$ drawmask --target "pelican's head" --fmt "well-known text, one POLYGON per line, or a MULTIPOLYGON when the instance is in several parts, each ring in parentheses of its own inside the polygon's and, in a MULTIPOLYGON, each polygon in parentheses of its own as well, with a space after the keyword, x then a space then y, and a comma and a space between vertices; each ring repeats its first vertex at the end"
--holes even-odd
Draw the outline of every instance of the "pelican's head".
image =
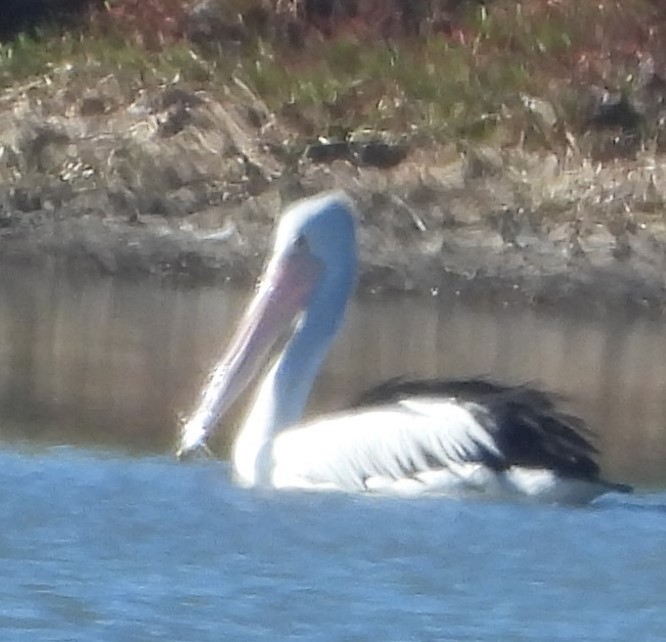
POLYGON ((343 191, 326 193, 296 202, 283 213, 277 226, 272 256, 273 261, 305 249, 325 267, 334 270, 343 261, 356 260, 355 216, 353 203, 343 191))
POLYGON ((331 192, 297 202, 285 211, 278 224, 273 250, 262 279, 268 286, 289 289, 294 293, 299 292, 300 312, 322 311, 330 318, 331 309, 336 303, 343 306, 354 285, 357 267, 357 254, 354 205, 344 192, 331 192), (314 298, 326 297, 323 307, 312 305, 314 298))
POLYGON ((265 363, 269 353, 290 329, 307 324, 319 341, 326 344, 338 328, 347 302, 354 288, 357 266, 356 228, 353 202, 342 192, 331 192, 297 202, 285 211, 277 226, 273 248, 257 290, 244 315, 225 355, 210 377, 198 407, 183 428, 179 453, 184 454, 201 446, 224 412, 243 391, 265 363))

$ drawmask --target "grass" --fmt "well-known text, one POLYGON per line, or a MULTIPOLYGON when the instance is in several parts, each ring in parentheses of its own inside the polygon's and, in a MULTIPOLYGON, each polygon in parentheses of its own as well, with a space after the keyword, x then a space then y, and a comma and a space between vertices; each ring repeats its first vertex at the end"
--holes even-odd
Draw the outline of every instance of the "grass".
POLYGON ((399 48, 380 42, 369 44, 346 40, 325 43, 316 62, 305 64, 297 62, 285 65, 284 58, 274 51, 264 48, 252 63, 241 61, 235 72, 248 84, 278 113, 287 106, 298 106, 297 112, 308 114, 313 121, 304 125, 318 129, 325 135, 332 127, 353 130, 366 127, 401 131, 438 133, 454 136, 473 130, 477 123, 491 121, 499 117, 502 107, 516 92, 525 90, 529 79, 521 67, 491 63, 478 67, 467 49, 438 38, 431 38, 419 43, 405 43, 399 48))
MULTIPOLYGON (((641 61, 654 54, 656 60, 663 48, 666 11, 650 0, 603 0, 586 4, 575 0, 516 2, 512 0, 497 0, 487 6, 464 2, 443 31, 431 27, 418 36, 404 29, 385 37, 370 16, 341 17, 331 28, 332 36, 324 35, 311 25, 303 24, 303 48, 287 45, 278 30, 267 34, 249 33, 242 43, 208 46, 203 50, 186 38, 183 3, 175 0, 111 0, 105 12, 94 14, 75 30, 46 29, 32 37, 21 35, 0 47, 0 86, 8 86, 26 78, 47 76, 64 67, 77 70, 83 83, 113 73, 131 89, 144 84, 183 84, 217 93, 232 85, 234 76, 251 88, 268 107, 291 123, 296 137, 344 136, 366 128, 437 141, 472 138, 508 145, 527 141, 552 148, 566 141, 535 124, 534 113, 526 106, 532 96, 549 102, 562 131, 580 132, 581 102, 588 86, 602 87, 631 93, 636 85, 641 61)), ((243 6, 257 8, 260 2, 228 4, 227 13, 243 17, 243 6)), ((429 2, 420 2, 421 15, 428 17, 429 2)))
POLYGON ((8 44, 0 45, 0 86, 7 87, 15 83, 34 78, 47 76, 63 69, 73 70, 94 84, 95 79, 111 73, 131 84, 144 83, 169 83, 176 79, 203 85, 211 80, 210 66, 198 56, 194 50, 185 43, 175 43, 159 51, 147 51, 134 43, 114 36, 91 37, 83 33, 54 34, 47 31, 34 36, 21 35, 8 44))

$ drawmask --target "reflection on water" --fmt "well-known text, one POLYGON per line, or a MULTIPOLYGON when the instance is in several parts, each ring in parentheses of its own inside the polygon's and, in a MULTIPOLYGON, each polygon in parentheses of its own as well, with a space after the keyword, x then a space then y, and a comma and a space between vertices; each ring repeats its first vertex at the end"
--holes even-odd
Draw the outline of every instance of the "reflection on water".
MULTIPOLYGON (((0 284, 0 435, 59 442, 113 445, 164 452, 174 445, 179 414, 191 408, 206 371, 220 353, 238 315, 246 295, 212 288, 180 289, 147 281, 136 283, 111 279, 76 279, 59 274, 5 269, 0 284)), ((513 309, 466 307, 454 300, 368 299, 352 306, 345 327, 318 382, 311 406, 313 413, 337 407, 364 387, 397 374, 452 376, 487 374, 511 382, 537 382, 569 399, 571 409, 586 418, 599 434, 604 466, 610 477, 652 485, 666 485, 666 345, 660 323, 646 320, 610 320, 606 323, 513 309)), ((232 425, 223 436, 230 438, 232 425)))

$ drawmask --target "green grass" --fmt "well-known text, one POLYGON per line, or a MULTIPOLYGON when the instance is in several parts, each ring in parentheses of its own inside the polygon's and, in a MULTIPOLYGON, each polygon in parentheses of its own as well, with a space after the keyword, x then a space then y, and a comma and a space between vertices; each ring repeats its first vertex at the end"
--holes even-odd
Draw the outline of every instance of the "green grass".
MULTIPOLYGON (((276 113, 290 119, 297 137, 310 138, 315 135, 343 136, 361 129, 381 129, 405 135, 427 136, 435 140, 492 137, 499 130, 515 129, 533 133, 532 120, 520 96, 534 96, 550 101, 566 129, 576 128, 578 87, 594 84, 631 92, 638 63, 637 47, 658 48, 665 18, 649 0, 600 0, 596 3, 497 0, 486 7, 471 2, 458 13, 455 34, 392 38, 374 37, 372 24, 363 34, 345 32, 334 38, 317 38, 302 51, 290 49, 277 39, 262 40, 257 36, 238 47, 212 46, 202 52, 172 29, 168 38, 156 37, 149 48, 145 40, 149 11, 125 10, 123 0, 115 0, 111 6, 135 31, 86 23, 76 32, 44 31, 33 38, 22 35, 0 47, 0 87, 33 77, 45 77, 64 67, 77 71, 81 86, 111 73, 129 88, 154 84, 181 83, 216 93, 233 85, 233 75, 244 82, 276 113), (646 19, 655 33, 645 30, 646 19)), ((152 6, 161 6, 166 17, 179 3, 152 0, 152 6)), ((540 143, 550 145, 553 140, 545 136, 540 143)))
POLYGON ((316 60, 306 63, 285 63, 284 57, 264 43, 259 45, 251 63, 242 59, 235 72, 278 113, 286 105, 296 106, 298 111, 307 115, 325 136, 332 128, 350 130, 371 128, 428 133, 439 138, 489 135, 509 104, 513 110, 519 103, 515 96, 533 90, 534 84, 530 68, 524 60, 507 56, 478 60, 469 48, 448 42, 439 36, 394 46, 381 42, 362 43, 349 40, 332 41, 321 46, 316 60))
POLYGON ((49 75, 60 69, 70 69, 94 84, 95 79, 112 73, 128 83, 168 83, 177 79, 185 82, 204 85, 212 79, 211 65, 200 58, 187 43, 176 43, 160 51, 149 51, 130 40, 112 36, 91 36, 84 33, 56 33, 45 31, 34 37, 21 35, 7 44, 0 44, 0 87, 6 87, 18 82, 49 75))

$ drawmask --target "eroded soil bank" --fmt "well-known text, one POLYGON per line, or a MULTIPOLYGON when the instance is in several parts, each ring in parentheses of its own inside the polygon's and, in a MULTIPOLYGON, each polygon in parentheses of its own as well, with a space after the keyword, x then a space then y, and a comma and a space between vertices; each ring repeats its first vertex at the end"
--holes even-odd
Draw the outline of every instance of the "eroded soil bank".
POLYGON ((0 263, 62 264, 78 271, 129 276, 153 275, 195 283, 232 281, 251 282, 261 267, 275 217, 292 200, 327 189, 344 188, 356 199, 360 213, 361 291, 418 292, 496 299, 501 302, 572 307, 583 313, 605 313, 611 310, 660 314, 666 309, 666 226, 663 221, 665 157, 648 151, 631 159, 595 164, 571 147, 561 154, 458 144, 436 145, 426 140, 403 147, 384 140, 341 151, 325 147, 293 149, 286 126, 243 86, 229 100, 172 86, 138 91, 130 103, 111 76, 83 95, 74 91, 76 71, 62 68, 56 92, 45 78, 3 91, 0 102, 0 263))

